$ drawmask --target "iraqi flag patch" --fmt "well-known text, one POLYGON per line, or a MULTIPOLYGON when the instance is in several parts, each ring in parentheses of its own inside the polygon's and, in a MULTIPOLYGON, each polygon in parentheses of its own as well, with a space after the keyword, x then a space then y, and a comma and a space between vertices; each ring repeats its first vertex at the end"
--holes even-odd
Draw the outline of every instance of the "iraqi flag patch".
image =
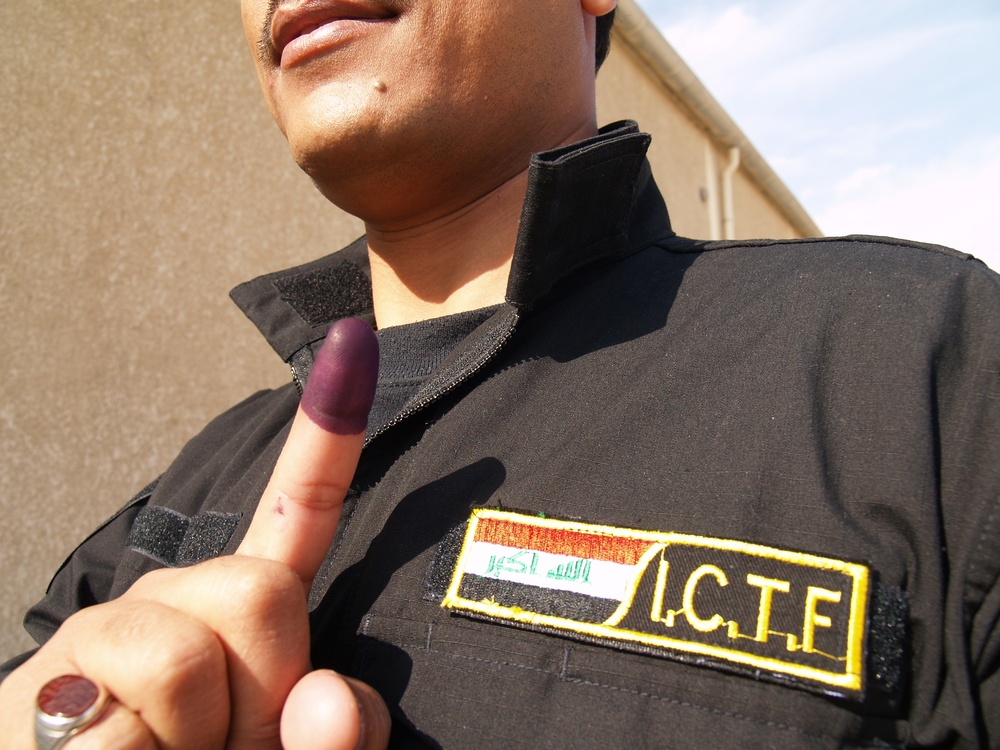
POLYGON ((733 540, 603 526, 479 508, 471 516, 441 606, 453 612, 634 651, 736 671, 837 696, 861 698, 864 687, 864 656, 868 614, 869 569, 860 564, 733 540))

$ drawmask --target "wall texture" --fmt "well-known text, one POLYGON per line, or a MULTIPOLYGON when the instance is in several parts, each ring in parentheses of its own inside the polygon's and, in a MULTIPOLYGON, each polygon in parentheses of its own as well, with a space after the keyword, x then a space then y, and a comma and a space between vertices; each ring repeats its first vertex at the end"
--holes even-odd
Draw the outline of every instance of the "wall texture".
MULTIPOLYGON (((18 30, 0 49, 0 122, 6 146, 0 153, 0 316, 0 510, 4 518, 0 542, 0 661, 32 645, 18 625, 24 610, 40 596, 51 573, 84 536, 166 466, 187 439, 214 414, 257 389, 284 383, 287 371, 227 298, 228 290, 242 280, 335 250, 362 232, 359 223, 328 205, 295 167, 260 98, 240 23, 238 0, 196 4, 95 0, 53 3, 6 0, 0 4, 0 28, 18 30)), ((709 228, 704 198, 706 136, 663 89, 646 76, 626 49, 616 49, 600 79, 601 120, 635 117, 655 136, 651 159, 680 232, 705 237, 709 228)), ((736 221, 740 233, 793 234, 790 227, 750 184, 737 184, 746 194, 738 203, 755 214, 736 221)))

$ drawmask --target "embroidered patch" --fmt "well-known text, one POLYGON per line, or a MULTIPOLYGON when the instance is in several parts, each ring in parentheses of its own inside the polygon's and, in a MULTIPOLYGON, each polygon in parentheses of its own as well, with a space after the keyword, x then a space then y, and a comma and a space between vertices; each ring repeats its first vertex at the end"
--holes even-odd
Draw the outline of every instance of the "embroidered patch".
POLYGON ((781 682, 792 682, 828 694, 857 698, 863 692, 865 635, 868 616, 869 570, 865 565, 737 541, 666 532, 653 532, 549 519, 502 511, 476 509, 470 519, 442 607, 457 612, 617 647, 730 669, 781 682))

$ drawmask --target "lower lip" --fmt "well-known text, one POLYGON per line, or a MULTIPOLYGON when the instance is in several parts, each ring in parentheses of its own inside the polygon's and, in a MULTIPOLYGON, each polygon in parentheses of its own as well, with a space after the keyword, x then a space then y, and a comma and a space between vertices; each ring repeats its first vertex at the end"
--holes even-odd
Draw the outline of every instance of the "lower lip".
POLYGON ((322 25, 305 34, 298 36, 287 44, 282 50, 280 64, 282 69, 291 68, 331 49, 344 44, 362 34, 391 20, 390 18, 375 18, 371 19, 349 19, 335 20, 322 25))

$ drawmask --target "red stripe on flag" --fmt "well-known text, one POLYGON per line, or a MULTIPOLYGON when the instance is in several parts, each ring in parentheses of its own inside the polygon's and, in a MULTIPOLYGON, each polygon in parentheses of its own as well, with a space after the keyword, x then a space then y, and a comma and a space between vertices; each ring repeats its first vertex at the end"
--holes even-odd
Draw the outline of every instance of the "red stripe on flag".
POLYGON ((524 549, 581 558, 606 561, 627 565, 636 565, 640 558, 655 542, 647 540, 619 537, 597 532, 574 531, 522 523, 506 519, 480 518, 476 528, 475 541, 495 544, 520 549, 524 549))

